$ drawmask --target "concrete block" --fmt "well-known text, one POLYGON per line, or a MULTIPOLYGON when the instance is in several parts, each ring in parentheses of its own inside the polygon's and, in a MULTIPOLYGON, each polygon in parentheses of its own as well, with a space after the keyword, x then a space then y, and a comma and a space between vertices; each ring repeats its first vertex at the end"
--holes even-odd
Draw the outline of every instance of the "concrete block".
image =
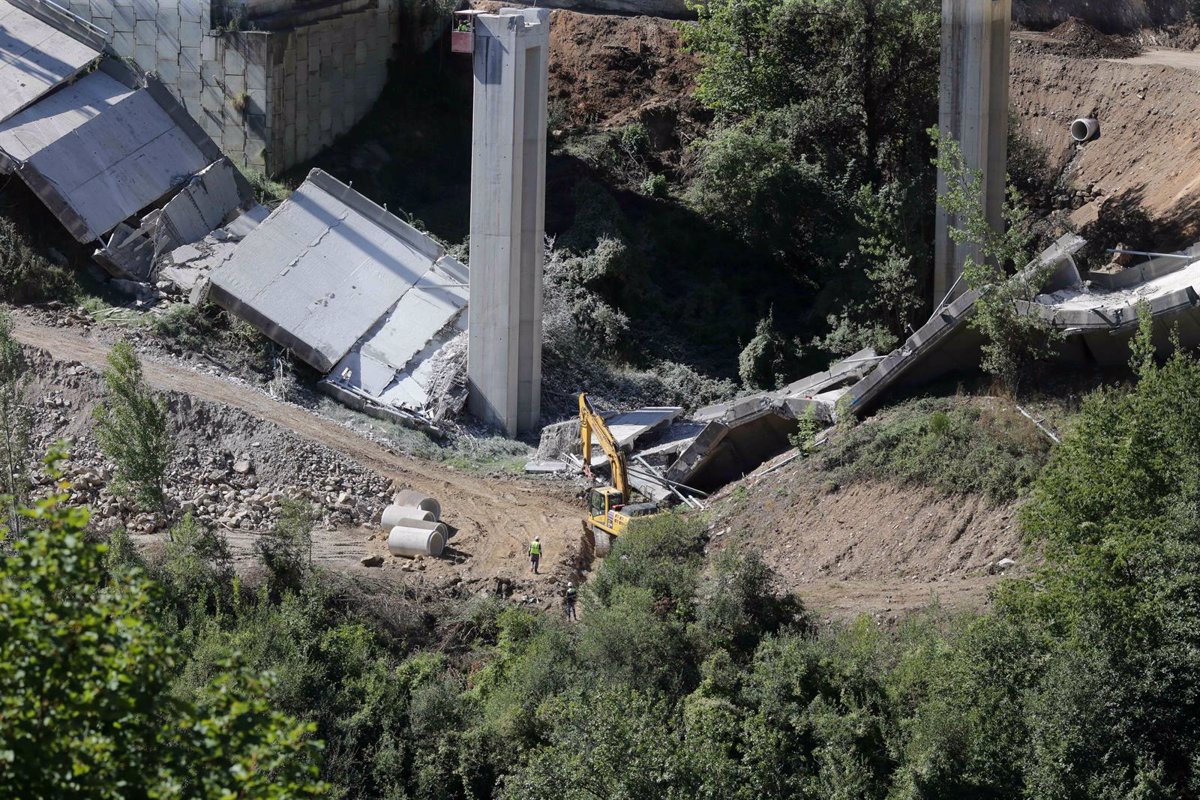
POLYGON ((147 71, 155 69, 157 65, 157 53, 153 44, 136 44, 135 49, 134 58, 140 68, 147 71))
POLYGON ((215 61, 217 50, 217 37, 205 34, 202 38, 200 46, 202 61, 215 61))
POLYGON ((244 150, 245 142, 245 135, 243 130, 238 126, 226 125, 222 131, 221 141, 222 147, 227 152, 234 152, 239 153, 244 150))
POLYGON ((260 90, 265 90, 267 84, 266 75, 266 67, 260 64, 248 64, 245 71, 247 86, 251 91, 260 90))
POLYGON ((202 25, 199 20, 181 20, 179 37, 181 47, 199 49, 204 38, 204 30, 202 25))
POLYGON ((245 70, 245 61, 243 55, 234 46, 228 46, 223 53, 223 64, 227 75, 233 74, 242 75, 245 70))
POLYGON ((224 77, 223 83, 227 96, 232 99, 238 97, 247 91, 247 87, 244 75, 239 73, 227 73, 224 77))
POLYGON ((153 48, 155 46, 157 37, 157 27, 155 22, 151 20, 138 19, 135 23, 134 33, 135 35, 135 44, 140 45, 148 45, 153 48))
POLYGON ((180 49, 178 27, 160 23, 157 27, 157 32, 155 44, 158 59, 168 59, 178 65, 180 49))
POLYGON ((185 73, 181 72, 179 79, 179 95, 186 102, 192 102, 199 107, 203 84, 198 73, 185 73))
POLYGON ((192 22, 207 28, 209 24, 210 9, 209 4, 198 0, 179 0, 179 14, 182 21, 187 22, 192 22))
POLYGON ((134 9, 131 7, 117 7, 113 9, 112 29, 114 33, 133 33, 136 19, 134 9))
POLYGON ((157 63, 155 70, 161 81, 169 87, 176 91, 172 92, 178 95, 178 88, 180 76, 180 72, 178 64, 174 61, 165 59, 160 59, 157 63))
POLYGON ((194 74, 200 76, 202 59, 199 47, 183 47, 180 51, 179 60, 180 72, 187 74, 194 74))
POLYGON ((117 55, 126 58, 135 58, 136 54, 134 34, 129 32, 119 32, 113 34, 112 41, 112 46, 117 55))

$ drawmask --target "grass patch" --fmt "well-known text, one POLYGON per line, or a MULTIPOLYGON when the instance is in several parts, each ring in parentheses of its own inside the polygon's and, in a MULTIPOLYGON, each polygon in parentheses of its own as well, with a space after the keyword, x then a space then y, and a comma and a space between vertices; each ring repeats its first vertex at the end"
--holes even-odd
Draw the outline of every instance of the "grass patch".
POLYGON ((524 465, 535 455, 535 449, 522 442, 495 436, 485 438, 452 432, 444 441, 438 441, 427 433, 356 412, 323 395, 317 399, 316 408, 322 415, 342 423, 382 441, 395 451, 414 457, 442 464, 460 471, 477 474, 524 474, 524 465))
POLYGON ((1018 498, 1038 475, 1049 456, 1051 443, 1026 419, 1002 401, 940 398, 910 401, 838 437, 820 457, 820 468, 839 482, 870 480, 889 480, 929 486, 948 494, 981 494, 998 503, 1018 498))

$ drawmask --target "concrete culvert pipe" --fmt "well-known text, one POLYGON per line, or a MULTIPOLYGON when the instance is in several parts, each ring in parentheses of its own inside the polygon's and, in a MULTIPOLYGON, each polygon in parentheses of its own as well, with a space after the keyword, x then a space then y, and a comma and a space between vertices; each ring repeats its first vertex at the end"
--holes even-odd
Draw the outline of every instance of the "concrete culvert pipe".
POLYGON ((1071 125, 1070 129, 1072 138, 1079 143, 1089 142, 1099 134, 1099 121, 1093 118, 1081 118, 1075 120, 1071 125))
POLYGON ((429 522, 437 522, 434 513, 415 506, 393 505, 386 506, 381 518, 381 526, 384 530, 388 530, 400 524, 402 520, 408 519, 429 522))
POLYGON ((440 503, 435 499, 413 490, 404 490, 394 494, 392 504, 397 506, 414 507, 431 512, 436 520, 440 520, 441 512, 440 503))
POLYGON ((388 539, 388 550, 395 556, 415 556, 420 555, 437 557, 441 555, 445 546, 447 530, 445 524, 420 520, 402 520, 399 524, 391 528, 388 539))

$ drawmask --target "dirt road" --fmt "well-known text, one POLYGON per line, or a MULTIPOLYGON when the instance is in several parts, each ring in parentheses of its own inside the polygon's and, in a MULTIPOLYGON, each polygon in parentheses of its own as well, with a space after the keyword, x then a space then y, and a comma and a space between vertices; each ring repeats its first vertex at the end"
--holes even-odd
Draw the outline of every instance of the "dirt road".
MULTIPOLYGON (((187 394, 197 399, 234 407, 342 454, 371 470, 440 500, 445 522, 457 530, 450 543, 454 551, 466 557, 457 562, 445 559, 427 559, 412 578, 439 583, 458 579, 488 583, 495 577, 514 579, 519 588, 550 590, 554 578, 563 579, 569 570, 562 564, 572 558, 579 544, 581 511, 565 493, 524 481, 474 476, 395 453, 337 423, 296 406, 280 402, 254 388, 143 355, 144 374, 156 388, 187 394), (544 576, 530 577, 524 554, 526 545, 534 536, 540 536, 546 550, 544 576)), ((46 351, 56 360, 77 362, 100 371, 103 367, 110 345, 79 329, 48 326, 26 316, 14 315, 15 337, 24 344, 46 351)), ((375 531, 329 532, 329 558, 355 567, 362 555, 387 553, 383 539, 367 540, 375 531)), ((233 534, 235 551, 246 534, 233 534)), ((399 571, 398 562, 387 565, 399 571)))

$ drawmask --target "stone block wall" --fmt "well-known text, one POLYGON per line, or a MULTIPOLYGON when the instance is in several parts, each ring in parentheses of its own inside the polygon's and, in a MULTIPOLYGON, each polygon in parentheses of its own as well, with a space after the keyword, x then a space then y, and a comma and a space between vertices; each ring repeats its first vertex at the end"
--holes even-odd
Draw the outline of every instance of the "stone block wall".
POLYGON ((369 6, 314 21, 307 10, 300 25, 267 31, 213 31, 211 0, 70 0, 70 11, 110 33, 112 51, 158 77, 222 149, 238 165, 272 174, 312 157, 365 115, 386 83, 387 65, 400 34, 400 0, 381 0, 369 6))
POLYGON ((326 20, 288 31, 271 33, 266 81, 266 125, 269 132, 268 145, 269 163, 294 164, 307 160, 348 130, 371 108, 387 82, 387 63, 396 44, 400 27, 398 1, 380 3, 379 8, 326 20))

